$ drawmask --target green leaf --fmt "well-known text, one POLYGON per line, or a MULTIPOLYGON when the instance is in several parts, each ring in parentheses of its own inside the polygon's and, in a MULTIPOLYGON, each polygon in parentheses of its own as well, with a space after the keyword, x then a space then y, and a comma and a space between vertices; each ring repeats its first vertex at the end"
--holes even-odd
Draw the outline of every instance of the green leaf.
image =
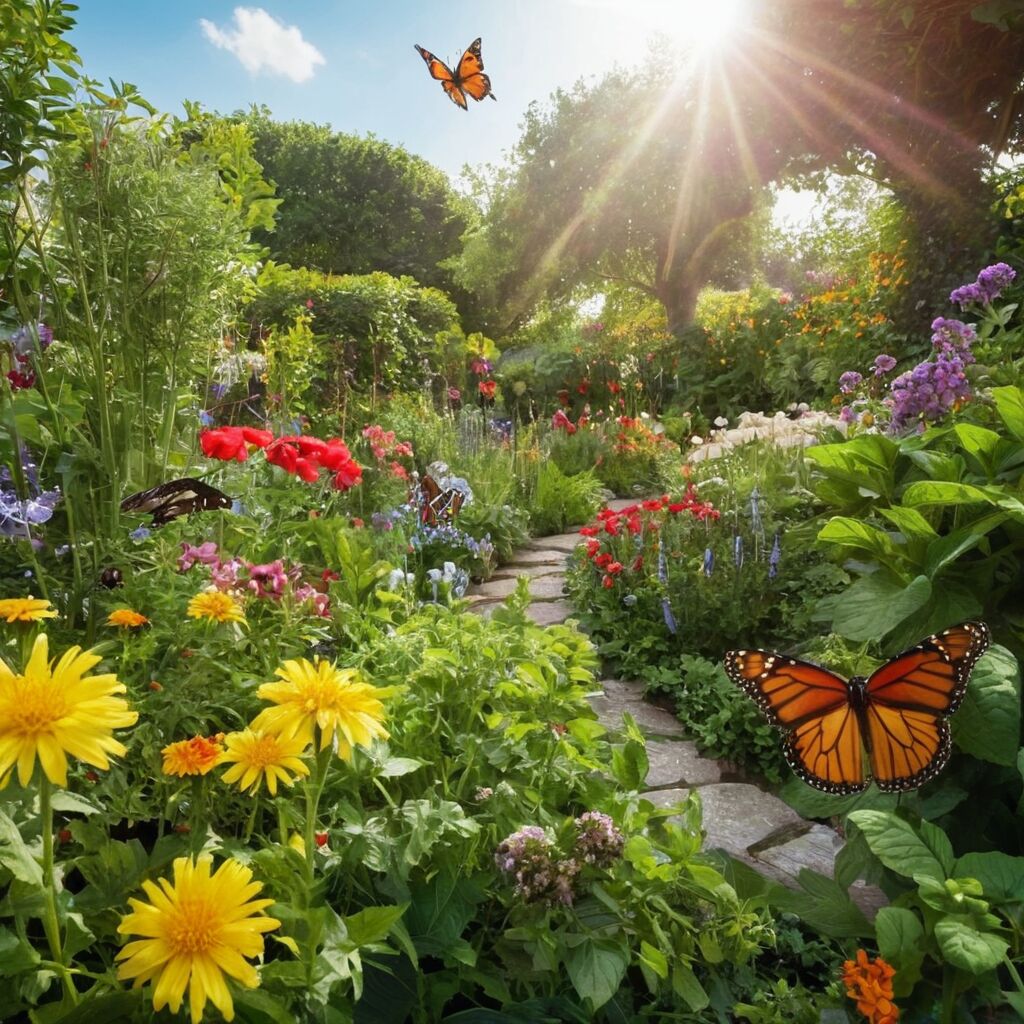
POLYGON ((886 867, 908 878, 923 874, 942 882, 946 875, 940 862, 930 848, 906 821, 889 812, 872 810, 860 810, 850 813, 849 818, 862 832, 872 851, 886 867))
POLYGON ((402 757, 389 757, 383 764, 380 769, 380 775, 387 778, 400 777, 411 773, 423 766, 424 762, 418 759, 402 757))
POLYGON ((934 933, 940 949, 946 961, 953 966, 978 976, 993 969, 1001 963, 1009 947, 1008 943, 995 934, 979 931, 966 920, 947 915, 935 924, 934 933))
POLYGON ((983 760, 1000 765, 1011 766, 1015 764, 1020 744, 1020 675, 1016 658, 1005 648, 997 645, 989 649, 974 668, 963 703, 951 722, 954 741, 963 750, 983 760))
POLYGON ((779 889, 772 897, 772 902, 782 909, 796 914, 810 926, 826 935, 837 938, 858 938, 873 935, 873 929, 861 910, 852 902, 845 888, 834 880, 804 867, 797 876, 801 891, 779 889))
POLYGON ((980 883, 986 898, 993 903, 1024 903, 1024 857, 1015 857, 999 851, 982 852, 974 852, 966 854, 957 860, 953 872, 956 877, 974 878, 980 883))
POLYGON ((0 926, 0 976, 13 976, 35 967, 40 961, 39 955, 33 947, 19 938, 16 934, 5 927, 0 926))
POLYGON ((25 843, 18 827, 10 817, 0 810, 0 862, 19 880, 35 886, 42 886, 43 880, 42 868, 25 843))
POLYGON ((984 536, 1007 519, 1005 512, 997 512, 983 517, 968 525, 936 540, 929 544, 926 552, 924 569, 929 578, 933 578, 944 568, 978 545, 984 536))
POLYGON ((52 794, 52 805, 55 810, 67 813, 75 813, 87 816, 99 813, 101 809, 88 801, 83 797, 64 790, 58 790, 52 794))
POLYGON ((697 1012, 707 1007, 711 1000, 690 966, 677 961, 673 966, 672 975, 672 983, 675 994, 685 1002, 691 1011, 697 1012))
POLYGON ((921 975, 920 968, 924 958, 922 943, 924 930, 919 917, 908 909, 888 906, 880 909, 875 918, 876 936, 880 955, 896 968, 896 975, 893 982, 896 996, 908 995, 921 975))
POLYGON ((848 639, 855 641, 876 640, 886 635, 904 620, 926 604, 932 593, 931 582, 924 576, 918 576, 906 587, 876 573, 857 580, 837 604, 833 620, 833 629, 848 639))
POLYGON ((996 447, 1001 439, 999 434, 986 428, 970 423, 959 423, 953 428, 964 450, 977 459, 986 467, 990 468, 996 447))
POLYGON ((952 845, 948 836, 941 828, 929 821, 923 820, 918 827, 919 834, 926 845, 931 851, 942 868, 943 877, 947 877, 951 874, 955 859, 952 845))
POLYGON ((668 976, 668 963, 667 959, 662 951, 645 940, 642 940, 638 959, 659 978, 665 980, 668 976))
POLYGON ((609 1001, 618 989, 625 975, 630 959, 620 946, 601 942, 587 938, 569 952, 565 959, 566 970, 577 994, 588 1001, 592 1009, 597 1009, 609 1001))
POLYGON ((399 921, 407 908, 408 904, 390 906, 370 906, 353 915, 342 918, 350 940, 356 948, 384 940, 395 923, 399 921))
POLYGON ((834 517, 818 532, 818 540, 835 544, 858 551, 864 552, 879 559, 883 565, 890 566, 902 558, 892 539, 886 532, 856 518, 844 517, 834 517))
POLYGON ((444 956, 458 941, 474 916, 476 907, 484 898, 483 892, 475 882, 468 878, 459 876, 451 869, 437 875, 427 883, 413 887, 411 903, 407 911, 404 923, 420 955, 444 956))
POLYGON ((997 487, 985 487, 961 483, 938 481, 919 481, 908 486, 903 494, 903 503, 908 506, 931 505, 967 505, 985 503, 1004 509, 1016 518, 1024 520, 1024 503, 1006 491, 997 487))
POLYGON ((930 541, 935 539, 938 535, 935 530, 925 517, 915 509, 907 508, 900 506, 895 506, 888 508, 879 508, 878 513, 888 520, 908 539, 930 541))
POLYGON ((992 388, 990 393, 999 414, 1010 433, 1019 441, 1024 442, 1024 391, 1017 387, 1010 386, 992 388))

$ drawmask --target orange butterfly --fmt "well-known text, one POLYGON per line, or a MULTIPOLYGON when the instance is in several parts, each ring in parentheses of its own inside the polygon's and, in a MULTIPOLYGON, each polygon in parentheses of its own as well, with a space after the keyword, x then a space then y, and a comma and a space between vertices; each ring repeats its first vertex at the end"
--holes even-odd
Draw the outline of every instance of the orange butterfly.
POLYGON ((482 72, 484 67, 481 52, 481 38, 477 38, 464 52, 454 72, 442 61, 429 51, 414 43, 415 48, 425 62, 432 77, 441 82, 443 90, 454 103, 464 110, 468 109, 466 94, 479 101, 488 96, 493 100, 497 100, 491 91, 490 78, 482 72))
POLYGON ((866 748, 873 780, 884 793, 914 789, 934 777, 945 765, 951 753, 951 738, 947 718, 957 710, 964 696, 972 668, 990 644, 990 629, 982 622, 965 622, 933 635, 883 665, 868 678, 855 677, 847 681, 823 668, 779 654, 758 650, 729 651, 725 656, 725 669, 730 678, 755 700, 770 722, 786 732, 784 754, 796 775, 811 785, 831 794, 848 794, 867 789, 863 752, 866 748))
POLYGON ((454 488, 443 489, 430 475, 425 475, 420 484, 422 507, 421 518, 424 523, 430 525, 436 525, 440 522, 450 521, 460 512, 465 497, 463 493, 454 488))

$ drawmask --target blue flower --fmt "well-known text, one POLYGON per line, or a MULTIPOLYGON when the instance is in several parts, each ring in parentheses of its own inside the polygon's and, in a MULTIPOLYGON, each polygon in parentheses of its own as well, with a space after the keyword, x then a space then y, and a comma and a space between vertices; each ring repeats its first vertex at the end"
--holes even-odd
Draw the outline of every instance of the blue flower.
POLYGON ((734 563, 737 568, 741 568, 743 563, 743 546, 742 537, 738 534, 734 536, 733 547, 734 563))
POLYGON ((669 599, 667 596, 662 599, 662 608, 665 624, 671 634, 676 634, 678 631, 678 626, 672 610, 669 599))
POLYGON ((769 558, 769 565, 768 576, 770 580, 777 576, 779 563, 781 558, 780 538, 778 532, 776 532, 769 558))
POLYGON ((200 424, 204 427, 210 427, 214 425, 216 419, 206 410, 200 410, 198 416, 200 424))
POLYGON ((658 556, 658 578, 661 583, 667 584, 668 580, 667 563, 667 558, 664 551, 662 540, 659 535, 658 556))
POLYGON ((715 562, 715 558, 713 550, 709 547, 705 551, 703 561, 703 572, 705 576, 710 578, 713 574, 715 562))
POLYGON ((134 542, 141 542, 147 539, 151 536, 151 530, 144 526, 139 526, 128 535, 134 542))

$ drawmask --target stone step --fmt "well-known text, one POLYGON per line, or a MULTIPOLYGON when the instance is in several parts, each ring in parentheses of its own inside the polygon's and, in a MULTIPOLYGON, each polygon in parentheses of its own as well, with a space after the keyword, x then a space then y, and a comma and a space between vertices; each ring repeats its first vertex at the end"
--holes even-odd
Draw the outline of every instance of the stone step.
POLYGON ((526 614, 536 625, 545 626, 563 623, 574 615, 574 609, 567 601, 555 600, 556 601, 535 602, 528 607, 526 614))
POLYGON ((524 546, 525 550, 542 551, 554 551, 569 554, 586 539, 577 532, 572 532, 564 534, 554 535, 530 539, 524 546))
POLYGON ((647 734, 653 736, 680 737, 684 735, 683 726, 675 716, 645 701, 643 697, 644 688, 642 683, 608 679, 602 681, 603 693, 591 695, 590 702, 600 721, 606 728, 617 730, 622 727, 622 715, 627 712, 636 720, 640 728, 647 734))
POLYGON ((689 740, 675 740, 661 741, 651 740, 647 745, 649 769, 645 782, 647 788, 653 790, 661 788, 686 786, 697 787, 721 781, 721 770, 717 761, 700 756, 696 744, 689 740))

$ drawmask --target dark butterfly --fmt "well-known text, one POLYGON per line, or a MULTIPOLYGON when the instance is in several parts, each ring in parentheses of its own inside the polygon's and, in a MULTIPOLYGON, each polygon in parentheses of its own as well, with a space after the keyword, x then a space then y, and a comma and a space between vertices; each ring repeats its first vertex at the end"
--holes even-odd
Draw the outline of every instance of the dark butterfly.
POLYGON ((990 632, 983 622, 965 622, 930 636, 865 677, 854 677, 848 681, 820 667, 784 655, 758 650, 729 651, 724 658, 727 675, 756 701, 771 723, 786 732, 784 754, 793 771, 808 784, 831 794, 851 794, 868 788, 864 751, 875 783, 882 792, 901 792, 923 785, 943 769, 952 751, 948 718, 957 710, 965 694, 972 668, 990 644, 990 632))
POLYGON ((479 102, 488 95, 493 100, 497 100, 491 91, 490 78, 482 72, 484 67, 481 52, 481 39, 477 38, 464 52, 454 72, 442 61, 433 54, 416 44, 413 45, 427 65, 430 75, 441 82, 443 90, 454 103, 464 110, 468 109, 467 94, 479 102))
POLYGON ((199 511, 230 508, 233 502, 232 498, 219 490, 195 478, 184 478, 170 481, 147 490, 130 495, 121 502, 120 510, 128 512, 151 513, 154 527, 160 526, 178 517, 199 511))
POLYGON ((442 521, 449 521, 457 515, 463 504, 465 495, 455 488, 442 489, 435 479, 429 475, 425 475, 420 482, 420 490, 422 502, 422 520, 425 524, 434 525, 442 521))

